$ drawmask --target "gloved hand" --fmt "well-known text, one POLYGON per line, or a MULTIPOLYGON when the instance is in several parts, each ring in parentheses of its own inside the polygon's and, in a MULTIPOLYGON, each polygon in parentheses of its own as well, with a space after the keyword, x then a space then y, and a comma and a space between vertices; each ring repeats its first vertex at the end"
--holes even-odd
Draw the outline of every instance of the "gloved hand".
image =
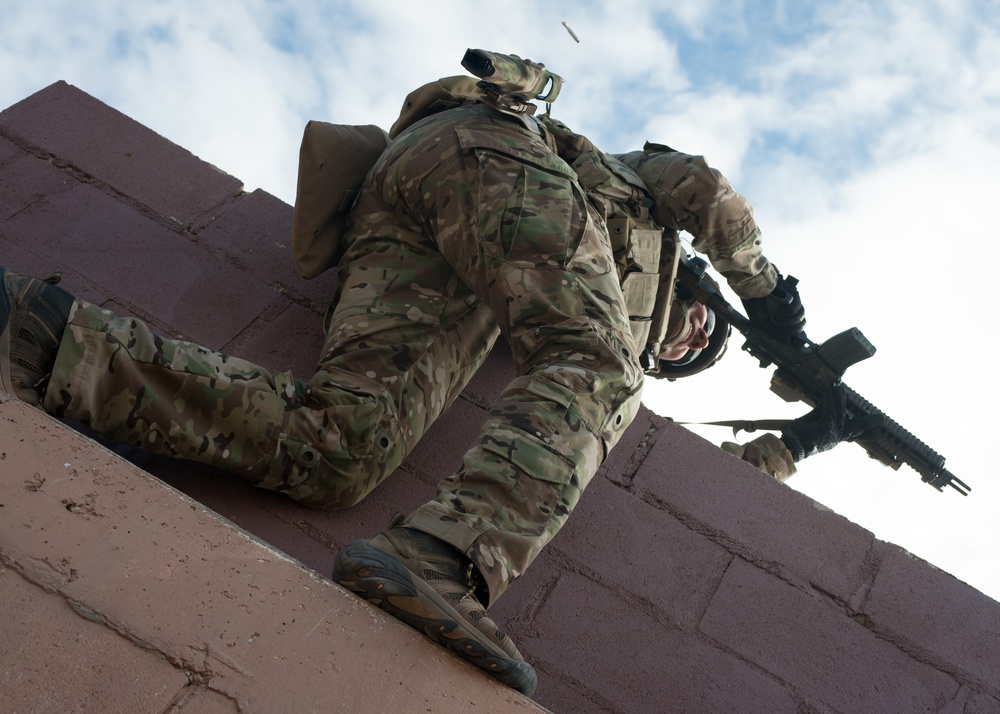
POLYGON ((881 414, 867 414, 848 418, 846 410, 846 390, 842 384, 827 391, 821 404, 817 405, 811 412, 787 424, 781 431, 781 440, 789 450, 796 463, 808 457, 831 449, 843 441, 854 441, 869 431, 882 425, 886 418, 881 414))
POLYGON ((799 334, 804 330, 806 323, 803 306, 797 288, 797 279, 790 277, 786 278, 779 273, 776 286, 768 296, 758 298, 742 299, 748 317, 753 325, 778 336, 793 337, 799 334))

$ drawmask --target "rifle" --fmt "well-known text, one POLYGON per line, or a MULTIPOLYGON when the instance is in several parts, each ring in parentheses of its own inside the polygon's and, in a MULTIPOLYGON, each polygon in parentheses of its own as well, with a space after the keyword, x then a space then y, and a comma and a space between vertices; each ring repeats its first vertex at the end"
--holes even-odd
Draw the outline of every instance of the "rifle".
MULTIPOLYGON (((729 304, 706 275, 707 262, 697 257, 682 255, 677 280, 695 299, 713 310, 716 316, 740 332, 746 340, 742 348, 760 361, 760 367, 766 368, 773 364, 776 368, 772 377, 771 390, 787 401, 804 401, 812 407, 821 402, 824 394, 831 388, 842 384, 842 377, 847 368, 873 355, 876 349, 857 328, 851 328, 817 344, 809 340, 804 332, 793 338, 777 337, 752 324, 749 319, 729 304)), ((855 440, 873 458, 895 470, 905 463, 919 473, 923 481, 940 491, 949 485, 964 496, 971 491, 970 487, 945 469, 945 459, 849 387, 843 385, 846 395, 847 418, 875 415, 883 420, 881 424, 855 440)), ((798 282, 790 276, 788 282, 793 286, 798 282)))

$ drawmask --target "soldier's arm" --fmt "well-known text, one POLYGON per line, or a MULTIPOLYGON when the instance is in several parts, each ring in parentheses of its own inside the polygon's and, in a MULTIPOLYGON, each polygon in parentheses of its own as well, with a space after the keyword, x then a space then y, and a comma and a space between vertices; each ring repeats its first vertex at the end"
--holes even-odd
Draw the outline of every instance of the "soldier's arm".
POLYGON ((762 297, 775 288, 777 271, 763 254, 760 239, 760 231, 754 220, 752 207, 748 201, 733 189, 729 181, 720 173, 709 166, 703 157, 683 154, 661 145, 647 143, 643 150, 621 155, 616 157, 636 172, 645 184, 653 199, 652 216, 659 225, 685 231, 694 236, 693 247, 707 255, 713 266, 741 298, 762 297))

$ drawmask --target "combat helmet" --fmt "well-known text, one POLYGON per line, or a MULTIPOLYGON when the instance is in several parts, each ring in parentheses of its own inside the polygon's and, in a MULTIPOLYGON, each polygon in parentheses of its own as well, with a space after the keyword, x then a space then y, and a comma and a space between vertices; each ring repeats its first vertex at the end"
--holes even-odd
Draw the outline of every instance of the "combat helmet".
MULTIPOLYGON (((676 360, 657 359, 651 354, 644 355, 643 364, 647 375, 655 378, 673 380, 694 375, 711 367, 725 354, 732 328, 711 309, 706 306, 707 316, 704 328, 708 336, 708 343, 703 349, 689 350, 687 354, 676 360)), ((673 301, 678 307, 678 314, 683 316, 695 301, 694 296, 678 283, 674 287, 673 301)), ((705 277, 718 292, 718 285, 709 276, 705 277)), ((681 261, 692 259, 682 255, 681 261)))

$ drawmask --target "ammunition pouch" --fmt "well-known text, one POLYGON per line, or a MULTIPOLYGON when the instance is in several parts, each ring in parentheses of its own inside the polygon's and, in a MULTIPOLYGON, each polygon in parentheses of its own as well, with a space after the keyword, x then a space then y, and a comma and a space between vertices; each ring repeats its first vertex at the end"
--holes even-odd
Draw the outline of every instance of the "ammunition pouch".
POLYGON ((606 222, 615 258, 635 348, 641 354, 651 353, 658 356, 667 337, 669 326, 670 311, 681 251, 677 232, 656 227, 639 227, 631 217, 617 214, 606 222))

